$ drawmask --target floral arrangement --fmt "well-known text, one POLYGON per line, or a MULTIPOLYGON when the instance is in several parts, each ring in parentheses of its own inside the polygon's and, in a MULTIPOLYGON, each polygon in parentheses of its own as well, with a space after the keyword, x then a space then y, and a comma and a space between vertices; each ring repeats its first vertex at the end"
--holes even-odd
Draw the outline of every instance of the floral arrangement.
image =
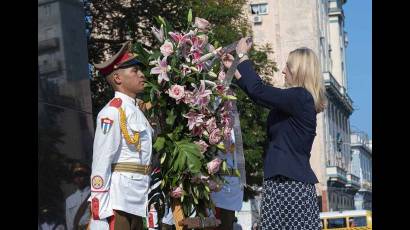
POLYGON ((153 27, 152 32, 160 43, 160 49, 148 51, 139 48, 138 55, 142 58, 146 58, 146 62, 150 65, 149 69, 150 73, 147 78, 145 95, 152 105, 152 109, 148 111, 148 116, 157 121, 157 127, 160 131, 155 139, 154 148, 160 155, 161 168, 163 176, 162 187, 163 191, 180 204, 186 217, 190 216, 195 212, 197 216, 207 216, 207 210, 215 208, 210 199, 210 192, 219 190, 224 182, 216 173, 220 170, 225 170, 227 164, 218 157, 218 151, 224 152, 224 146, 228 146, 233 125, 232 103, 236 98, 233 92, 223 84, 225 74, 223 65, 218 62, 207 66, 205 61, 209 55, 217 52, 215 46, 219 43, 213 39, 212 27, 208 21, 197 16, 192 23, 192 10, 188 14, 188 22, 189 26, 186 31, 178 32, 174 31, 169 23, 160 16, 156 18, 159 28, 153 27))

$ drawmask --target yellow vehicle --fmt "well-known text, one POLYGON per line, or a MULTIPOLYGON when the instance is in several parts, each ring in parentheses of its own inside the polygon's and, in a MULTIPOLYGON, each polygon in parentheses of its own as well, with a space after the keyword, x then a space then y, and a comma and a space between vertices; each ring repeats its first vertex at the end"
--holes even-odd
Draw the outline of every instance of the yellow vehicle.
POLYGON ((332 229, 343 230, 358 229, 356 230, 363 229, 372 229, 372 212, 367 210, 349 210, 351 211, 329 212, 324 212, 320 213, 320 218, 322 222, 322 229, 332 229))

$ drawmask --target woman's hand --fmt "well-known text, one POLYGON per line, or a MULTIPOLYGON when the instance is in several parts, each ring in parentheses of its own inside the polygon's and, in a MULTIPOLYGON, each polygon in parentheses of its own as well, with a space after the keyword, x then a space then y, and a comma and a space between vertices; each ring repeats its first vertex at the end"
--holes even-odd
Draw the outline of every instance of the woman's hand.
MULTIPOLYGON (((219 53, 220 56, 221 54, 221 59, 225 68, 229 69, 231 66, 233 62, 234 58, 231 54, 225 54, 219 53)), ((235 70, 235 71, 234 75, 237 80, 239 80, 241 78, 241 74, 237 71, 239 70, 235 70)))
POLYGON ((225 68, 229 69, 231 66, 233 62, 234 58, 231 54, 222 54, 221 57, 223 63, 225 67, 225 68))
POLYGON ((236 53, 239 54, 247 54, 251 48, 252 44, 252 42, 247 43, 249 42, 246 41, 250 38, 248 37, 244 37, 246 38, 241 38, 236 47, 236 53))

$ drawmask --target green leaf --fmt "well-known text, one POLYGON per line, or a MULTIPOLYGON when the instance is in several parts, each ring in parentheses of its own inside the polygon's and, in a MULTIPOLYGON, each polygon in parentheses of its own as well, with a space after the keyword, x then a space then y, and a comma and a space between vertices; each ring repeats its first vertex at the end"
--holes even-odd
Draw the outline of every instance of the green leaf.
POLYGON ((186 159, 186 163, 191 173, 199 173, 201 168, 201 159, 202 155, 200 154, 200 150, 198 146, 196 144, 192 143, 191 144, 187 139, 181 141, 175 142, 177 146, 179 153, 184 155, 186 159))
MULTIPOLYGON (((175 138, 174 137, 173 133, 168 133, 167 135, 173 142, 175 138)), ((175 156, 175 152, 179 151, 175 148, 174 150, 174 154, 175 156)))
POLYGON ((174 109, 172 108, 171 110, 167 112, 166 124, 170 125, 171 127, 174 124, 176 116, 174 113, 174 109))
POLYGON ((215 41, 213 45, 215 48, 215 49, 219 48, 220 44, 218 41, 215 41))
POLYGON ((189 25, 192 21, 192 9, 189 9, 188 16, 188 23, 189 25))
POLYGON ((166 26, 166 22, 165 22, 164 18, 163 18, 160 16, 158 16, 158 19, 160 23, 161 24, 165 26, 166 26))
MULTIPOLYGON (((174 150, 172 156, 173 154, 173 157, 177 156, 178 152, 178 149, 175 145, 174 150)), ((168 135, 170 135, 169 133, 168 135)), ((172 134, 171 133, 171 135, 172 135, 172 134)))
POLYGON ((174 176, 176 177, 173 177, 171 186, 174 187, 176 186, 178 181, 178 177, 174 176))
MULTIPOLYGON (((209 193, 211 192, 205 192, 204 195, 206 199, 206 200, 210 200, 209 197, 209 193)), ((209 188, 208 187, 208 189, 209 189, 209 188)))
MULTIPOLYGON (((208 185, 203 186, 205 187, 205 190, 207 191, 207 193, 210 193, 211 192, 210 189, 208 185)), ((205 194, 206 194, 206 193, 205 194)))
POLYGON ((237 100, 237 97, 230 95, 226 95, 228 96, 224 95, 223 98, 223 99, 228 100, 237 100))
POLYGON ((216 147, 222 150, 225 150, 225 147, 223 143, 220 143, 216 145, 216 147))
POLYGON ((152 88, 150 90, 150 101, 154 101, 155 95, 155 90, 156 89, 152 88))
POLYGON ((227 171, 227 162, 224 160, 222 163, 222 171, 225 172, 227 171))
POLYGON ((194 188, 193 186, 194 193, 196 197, 199 197, 199 191, 196 185, 194 188))
POLYGON ((166 152, 164 152, 160 160, 160 164, 162 165, 166 158, 166 152))
POLYGON ((179 153, 178 159, 179 167, 182 171, 184 169, 186 168, 185 166, 187 159, 186 155, 179 153))
POLYGON ((240 171, 237 169, 234 170, 234 175, 238 177, 242 176, 240 175, 240 171))
POLYGON ((161 52, 157 50, 158 51, 154 51, 149 57, 149 60, 156 60, 162 55, 161 52))
MULTIPOLYGON (((156 140, 154 145, 153 146, 157 152, 160 152, 164 147, 165 142, 165 138, 163 137, 158 137, 156 140)), ((165 153, 163 157, 166 156, 165 153)))
POLYGON ((171 60, 171 70, 172 68, 172 67, 177 66, 177 60, 174 56, 171 60))
POLYGON ((217 77, 216 73, 212 72, 214 71, 209 71, 208 74, 210 77, 215 78, 217 77))

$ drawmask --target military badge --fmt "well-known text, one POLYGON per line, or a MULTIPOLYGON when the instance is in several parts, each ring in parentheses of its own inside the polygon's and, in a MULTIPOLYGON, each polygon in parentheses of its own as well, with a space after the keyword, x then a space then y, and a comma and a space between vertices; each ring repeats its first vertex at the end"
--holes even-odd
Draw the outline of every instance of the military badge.
POLYGON ((104 183, 103 179, 102 177, 97 175, 98 176, 94 176, 92 179, 92 187, 95 189, 101 189, 103 187, 104 183))
POLYGON ((101 128, 103 132, 103 134, 105 134, 109 132, 113 124, 113 120, 112 120, 108 118, 102 118, 101 121, 101 128))

